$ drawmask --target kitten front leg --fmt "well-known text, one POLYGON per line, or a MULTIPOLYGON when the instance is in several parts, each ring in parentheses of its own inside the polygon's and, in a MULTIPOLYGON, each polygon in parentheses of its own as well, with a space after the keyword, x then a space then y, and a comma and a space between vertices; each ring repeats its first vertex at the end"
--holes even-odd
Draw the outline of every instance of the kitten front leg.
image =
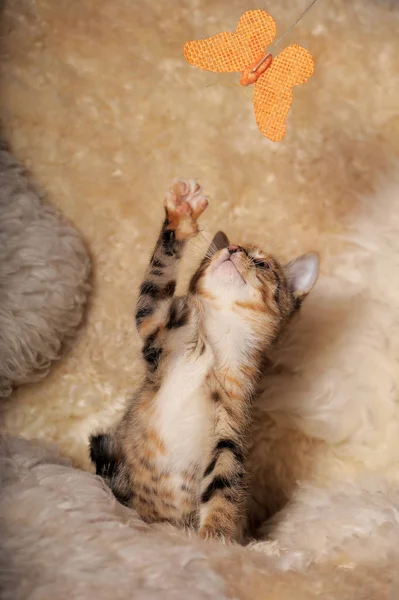
POLYGON ((193 180, 178 179, 174 182, 171 188, 166 194, 164 203, 166 216, 152 256, 141 287, 136 309, 136 325, 139 333, 145 342, 143 352, 146 360, 153 361, 157 358, 153 351, 147 348, 154 348, 154 342, 161 329, 176 327, 184 320, 184 312, 187 306, 184 298, 174 298, 179 261, 181 257, 186 241, 198 232, 197 220, 207 206, 208 202, 202 191, 201 187, 193 180))

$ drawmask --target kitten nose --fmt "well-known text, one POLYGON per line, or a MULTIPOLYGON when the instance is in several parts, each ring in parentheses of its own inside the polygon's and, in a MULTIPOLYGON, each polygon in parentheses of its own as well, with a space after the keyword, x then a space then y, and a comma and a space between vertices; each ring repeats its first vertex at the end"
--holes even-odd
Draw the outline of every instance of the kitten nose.
POLYGON ((236 245, 232 245, 228 246, 228 251, 230 255, 231 255, 237 252, 243 251, 243 250, 240 246, 236 245))

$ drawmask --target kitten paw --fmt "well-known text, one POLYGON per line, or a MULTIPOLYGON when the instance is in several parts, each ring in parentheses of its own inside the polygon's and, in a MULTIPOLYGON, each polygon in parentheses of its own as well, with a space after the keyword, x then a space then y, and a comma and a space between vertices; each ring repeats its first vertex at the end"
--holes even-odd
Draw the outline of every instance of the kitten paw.
POLYGON ((176 239, 181 240, 187 239, 198 232, 198 227, 197 220, 207 207, 208 201, 204 194, 200 185, 193 180, 178 179, 174 181, 173 185, 165 197, 165 207, 169 222, 168 229, 174 230, 176 235, 176 239))
POLYGON ((206 541, 212 540, 221 542, 225 544, 229 544, 232 543, 232 537, 230 532, 227 532, 221 529, 216 527, 216 528, 211 525, 204 525, 198 530, 199 537, 206 541))

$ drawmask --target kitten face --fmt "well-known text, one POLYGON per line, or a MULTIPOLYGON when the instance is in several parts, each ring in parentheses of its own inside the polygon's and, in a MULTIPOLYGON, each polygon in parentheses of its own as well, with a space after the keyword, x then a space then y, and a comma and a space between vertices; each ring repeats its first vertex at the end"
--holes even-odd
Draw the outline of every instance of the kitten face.
POLYGON ((301 301, 312 288, 318 277, 319 261, 317 254, 310 253, 300 257, 284 266, 276 259, 255 246, 240 246, 230 244, 226 236, 219 232, 215 237, 206 258, 202 262, 191 283, 190 290, 206 299, 217 303, 225 309, 245 306, 250 309, 278 317, 287 318, 299 305, 301 301))
POLYGON ((221 300, 224 307, 233 305, 237 302, 251 302, 257 305, 259 310, 274 310, 279 295, 286 293, 288 288, 285 279, 283 270, 276 260, 266 254, 256 247, 243 247, 235 245, 230 245, 226 248, 219 250, 200 267, 201 272, 196 285, 196 292, 209 298, 213 296, 216 300, 221 300))

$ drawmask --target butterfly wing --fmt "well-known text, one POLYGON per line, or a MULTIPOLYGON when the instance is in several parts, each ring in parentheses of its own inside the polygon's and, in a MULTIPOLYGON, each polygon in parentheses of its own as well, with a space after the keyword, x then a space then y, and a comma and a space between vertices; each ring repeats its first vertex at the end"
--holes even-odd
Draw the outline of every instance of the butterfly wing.
POLYGON ((242 71, 260 57, 264 51, 274 39, 276 34, 276 26, 274 20, 267 12, 260 10, 252 10, 244 13, 240 19, 235 33, 223 32, 208 39, 187 42, 184 47, 184 56, 192 65, 204 70, 216 72, 227 72, 242 71))
POLYGON ((314 70, 314 62, 312 56, 306 49, 296 45, 291 45, 283 50, 273 61, 271 65, 255 84, 254 97, 254 108, 256 121, 261 132, 272 141, 279 141, 284 137, 286 130, 286 121, 293 98, 292 87, 305 83, 311 76, 314 70))

